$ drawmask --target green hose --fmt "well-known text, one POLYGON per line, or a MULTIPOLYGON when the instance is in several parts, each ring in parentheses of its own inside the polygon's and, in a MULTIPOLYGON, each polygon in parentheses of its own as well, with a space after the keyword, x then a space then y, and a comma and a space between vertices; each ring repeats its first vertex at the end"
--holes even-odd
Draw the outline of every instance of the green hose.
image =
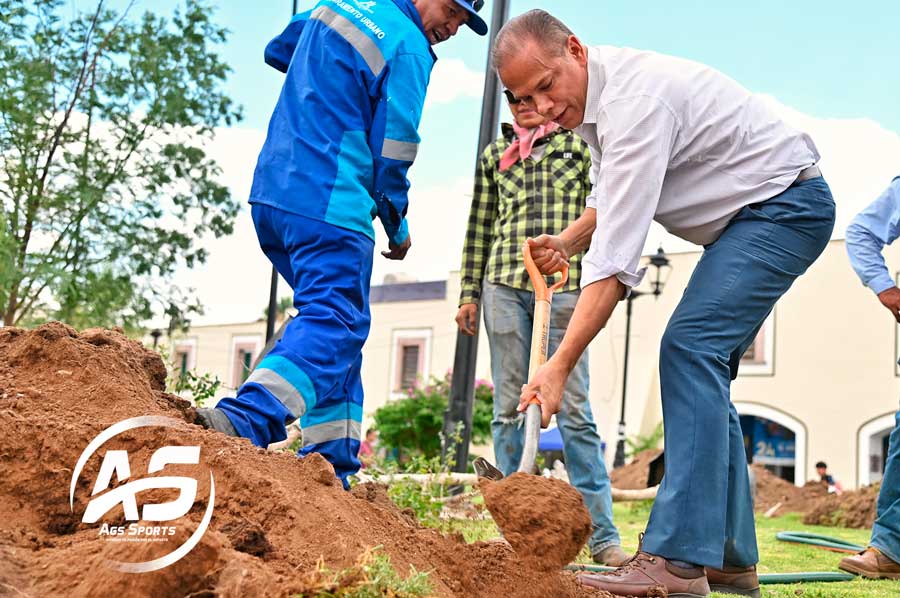
MULTIPOLYGON (((760 585, 781 584, 787 584, 805 582, 837 582, 850 581, 856 579, 856 576, 848 573, 834 572, 800 572, 796 573, 785 573, 763 574, 758 575, 760 585)), ((573 564, 566 567, 567 570, 578 572, 607 572, 612 571, 616 568, 596 565, 587 565, 573 564)))
POLYGON ((776 539, 781 541, 802 544, 806 544, 828 549, 833 551, 851 553, 855 554, 864 551, 866 547, 839 539, 818 534, 803 532, 784 531, 776 534, 776 539))

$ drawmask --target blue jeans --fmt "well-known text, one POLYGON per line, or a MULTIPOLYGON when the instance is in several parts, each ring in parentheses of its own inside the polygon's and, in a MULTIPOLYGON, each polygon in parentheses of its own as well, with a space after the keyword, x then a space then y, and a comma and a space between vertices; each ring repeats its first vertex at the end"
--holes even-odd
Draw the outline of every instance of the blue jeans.
MULTIPOLYGON (((506 476, 516 471, 520 463, 524 440, 524 419, 517 409, 522 384, 527 383, 534 305, 533 292, 517 290, 485 281, 482 290, 482 301, 485 324, 490 346, 492 376, 494 384, 494 415, 492 431, 497 466, 506 476)), ((609 546, 620 544, 619 534, 612 520, 611 486, 601 451, 601 441, 594 422, 588 396, 589 370, 588 355, 585 351, 568 380, 561 411, 556 417, 563 441, 565 463, 571 484, 582 494, 592 518, 593 530, 589 543, 593 554, 609 546)), ((579 292, 554 294, 552 302, 548 351, 552 355, 561 342, 578 298, 579 292)))
POLYGON ((877 504, 877 518, 874 524, 870 544, 896 563, 900 563, 900 410, 896 415, 896 425, 890 437, 886 467, 877 504))
POLYGON ((294 291, 294 306, 299 314, 287 325, 283 336, 259 364, 234 397, 221 399, 216 406, 226 414, 237 432, 259 447, 285 439, 285 424, 300 418, 304 444, 297 454, 319 453, 331 463, 338 477, 347 485, 347 477, 357 472, 363 408, 363 391, 361 379, 362 351, 370 327, 369 294, 374 242, 363 234, 260 204, 252 206, 252 215, 262 250, 294 291))
POLYGON ((736 377, 739 361, 778 299, 788 290, 796 278, 805 272, 826 247, 834 224, 835 205, 827 183, 821 177, 798 183, 765 202, 743 207, 715 242, 707 246, 662 337, 660 352, 660 383, 665 432, 665 474, 644 536, 643 549, 652 554, 712 567, 753 565, 759 560, 743 438, 736 410, 730 400, 730 381, 736 377))

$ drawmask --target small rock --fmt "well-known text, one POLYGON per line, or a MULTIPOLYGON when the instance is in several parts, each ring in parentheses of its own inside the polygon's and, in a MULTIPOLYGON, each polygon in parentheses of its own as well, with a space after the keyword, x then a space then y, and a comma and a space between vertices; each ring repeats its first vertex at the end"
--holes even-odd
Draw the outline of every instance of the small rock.
POLYGON ((56 372, 56 374, 63 376, 70 376, 74 373, 73 372, 69 370, 61 369, 56 372))

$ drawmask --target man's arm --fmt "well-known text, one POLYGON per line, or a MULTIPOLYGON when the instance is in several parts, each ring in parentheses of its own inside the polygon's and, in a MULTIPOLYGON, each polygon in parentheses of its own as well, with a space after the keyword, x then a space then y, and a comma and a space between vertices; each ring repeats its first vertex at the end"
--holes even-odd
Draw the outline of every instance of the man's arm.
POLYGON ((374 193, 378 214, 390 242, 394 259, 403 259, 398 253, 405 255, 405 251, 393 251, 407 244, 409 234, 405 217, 407 212, 409 183, 407 173, 416 156, 420 139, 417 130, 420 121, 432 65, 429 58, 415 54, 399 54, 392 59, 391 69, 384 84, 384 97, 376 107, 369 143, 374 160, 374 193))
POLYGON ((890 187, 871 204, 858 214, 847 228, 846 237, 846 245, 851 264, 862 282, 876 294, 881 302, 900 323, 900 290, 896 286, 885 263, 882 253, 883 246, 891 243, 900 236, 900 177, 893 179, 890 187))
POLYGON ((571 373, 580 357, 591 341, 607 323, 615 307, 625 292, 625 287, 615 276, 594 282, 583 288, 563 339, 553 356, 542 366, 528 384, 523 387, 520 399, 519 411, 524 411, 532 397, 538 396, 541 401, 542 413, 542 426, 546 427, 549 423, 551 416, 559 411, 567 377, 571 373))
MULTIPOLYGON (((626 99, 606 107, 603 118, 603 166, 598 172, 592 196, 596 209, 595 222, 603 222, 602 230, 594 226, 589 248, 582 262, 582 291, 563 341, 551 359, 539 369, 520 396, 520 410, 525 409, 529 400, 538 393, 542 403, 542 425, 547 426, 551 415, 559 411, 566 379, 582 353, 608 320, 615 306, 628 288, 639 284, 644 271, 638 268, 645 239, 656 210, 679 124, 669 108, 653 98, 640 97, 626 99)), ((588 221, 579 218, 561 250, 580 247, 588 228, 588 221)), ((544 242, 557 252, 561 247, 544 242)), ((542 245, 535 238, 531 245, 542 245)))
POLYGON ((490 144, 484 151, 477 162, 472 199, 463 250, 461 269, 461 289, 459 303, 460 309, 455 319, 461 332, 470 336, 475 334, 477 323, 477 307, 481 297, 482 280, 492 240, 493 224, 497 216, 499 195, 494 177, 496 162, 493 157, 494 144, 490 144))
POLYGON ((581 216, 570 224, 564 231, 557 236, 544 234, 528 240, 535 263, 544 274, 549 275, 561 271, 571 257, 584 251, 590 246, 592 235, 596 226, 596 208, 587 208, 581 216))

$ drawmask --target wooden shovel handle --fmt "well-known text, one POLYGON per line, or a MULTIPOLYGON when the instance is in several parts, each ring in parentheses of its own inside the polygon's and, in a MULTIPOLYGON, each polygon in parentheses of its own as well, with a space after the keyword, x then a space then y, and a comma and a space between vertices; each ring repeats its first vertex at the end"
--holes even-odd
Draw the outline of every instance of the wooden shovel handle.
POLYGON ((552 294, 566 283, 568 279, 569 266, 566 262, 561 272, 561 279, 548 288, 545 278, 533 260, 530 249, 530 245, 526 242, 523 247, 523 251, 525 266, 530 278, 535 294, 535 300, 550 302, 552 294))

